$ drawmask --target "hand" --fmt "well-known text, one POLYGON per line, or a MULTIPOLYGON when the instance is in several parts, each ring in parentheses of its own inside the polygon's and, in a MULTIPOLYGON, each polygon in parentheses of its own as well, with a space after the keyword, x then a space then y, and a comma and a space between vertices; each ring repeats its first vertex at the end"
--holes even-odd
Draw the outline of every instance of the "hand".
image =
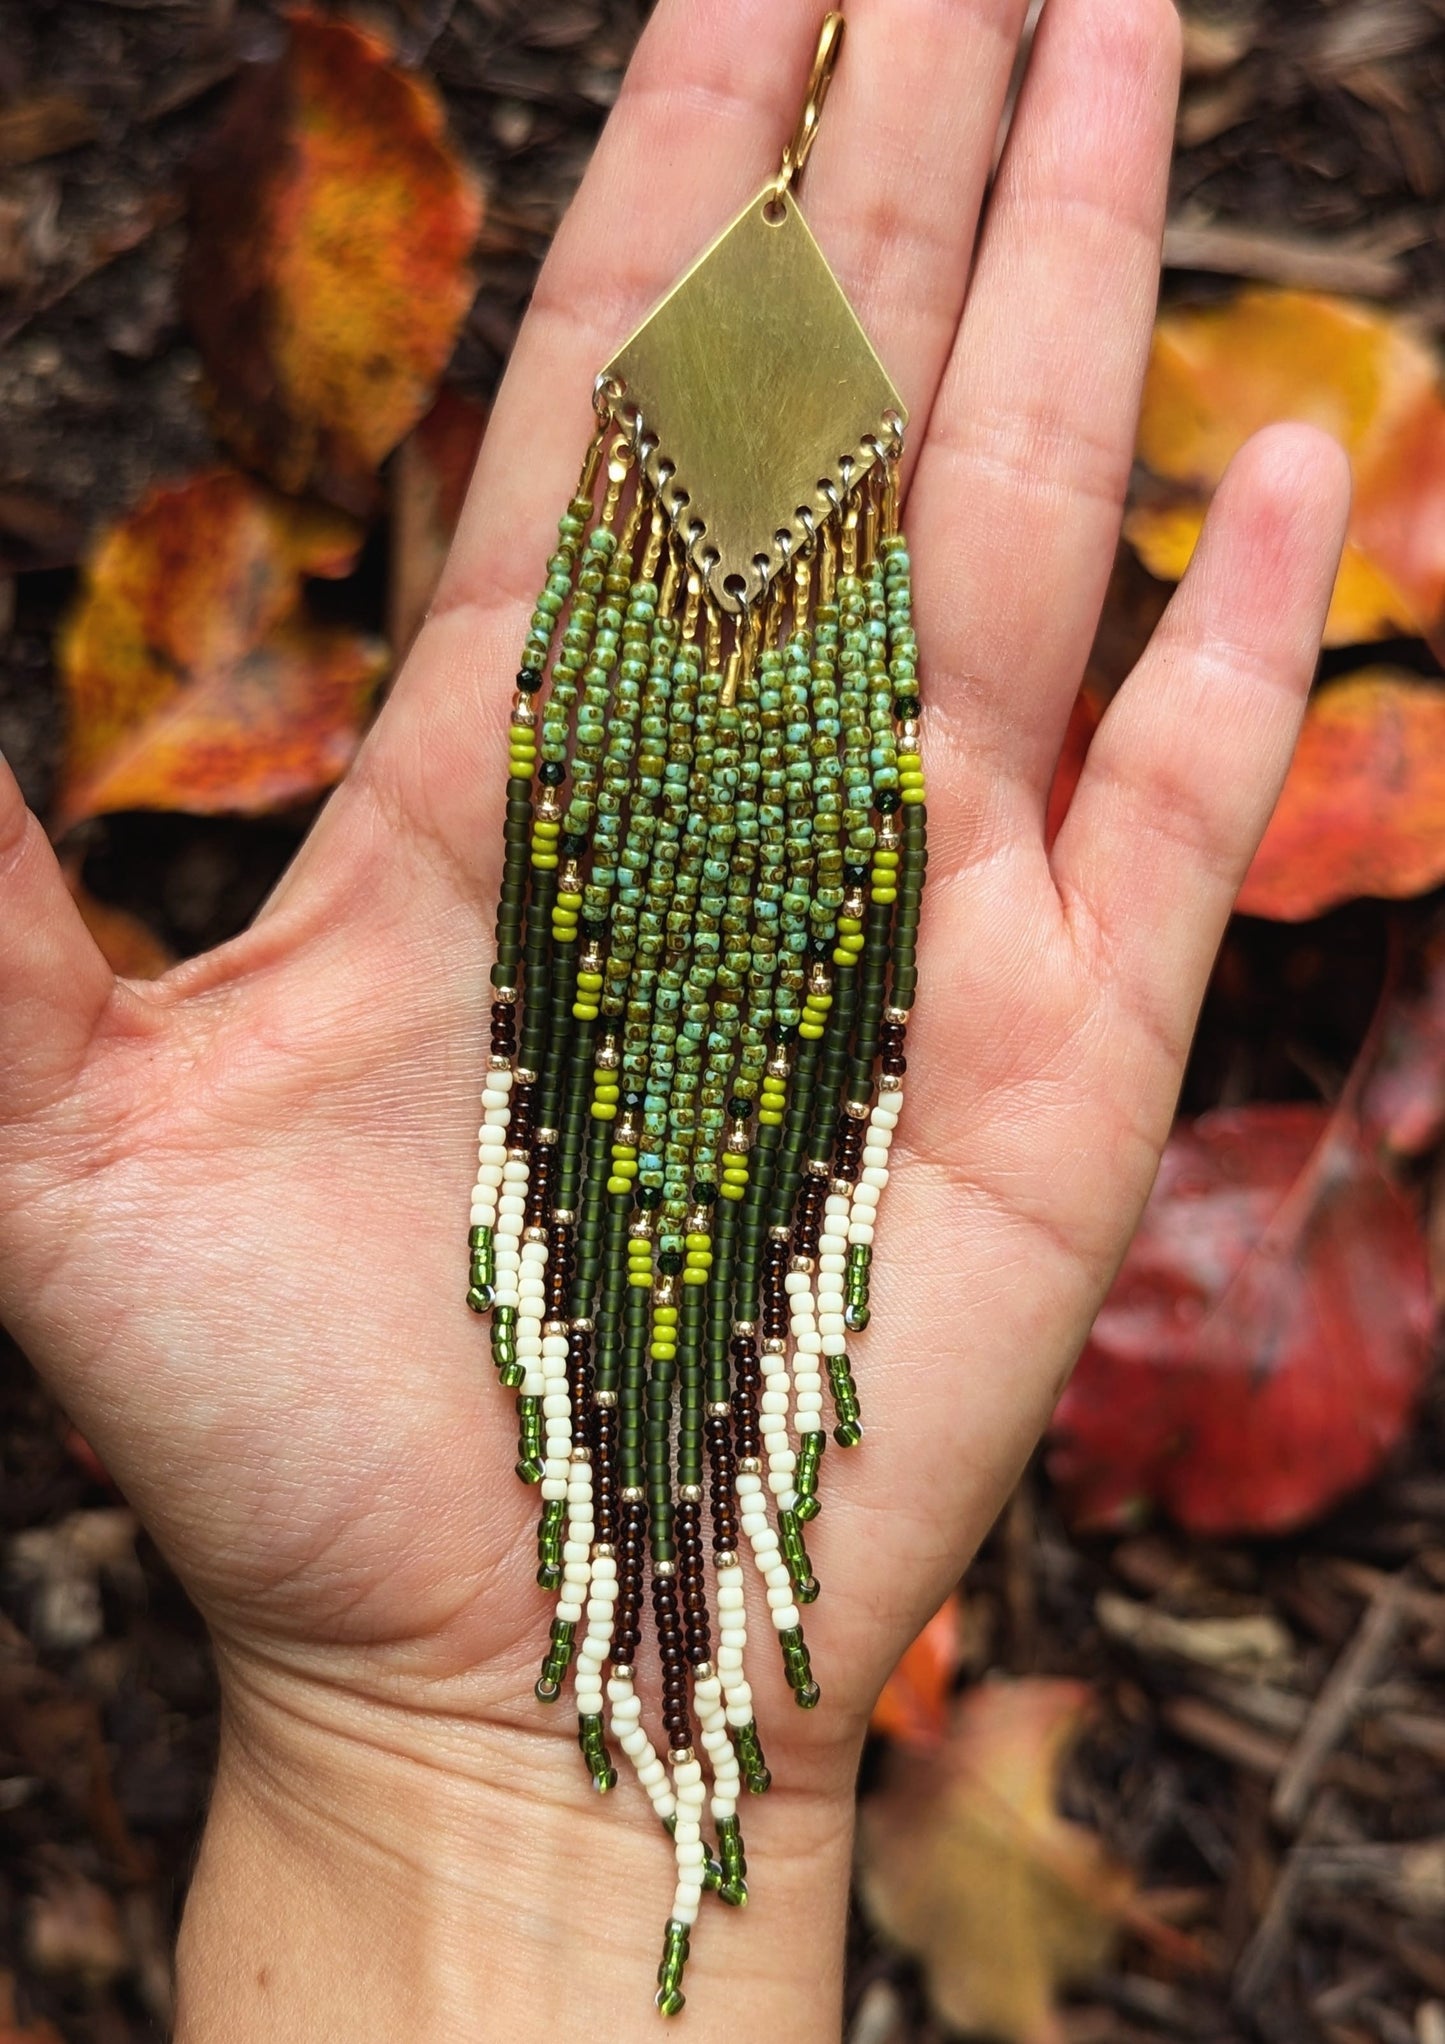
MULTIPOLYGON (((183 2037, 642 2035, 671 1860, 633 1786, 598 1806, 575 1753, 573 1712, 532 1701, 548 1606, 532 1580, 534 1497, 514 1483, 514 1423, 462 1295, 510 686, 531 602, 589 430, 592 376, 625 333, 773 168, 795 116, 820 20, 818 0, 662 0, 519 340, 437 606, 356 766, 252 930, 152 987, 116 984, 82 927, 41 831, 8 781, 0 814, 0 1304, 37 1366, 134 1501, 212 1625, 226 1698, 221 1778, 182 1947, 183 2037)), ((1199 555, 1143 659, 1106 716, 1057 846, 1044 851, 1043 806, 1116 545, 1157 276, 1180 36, 1170 0, 1049 0, 982 233, 974 229, 1024 12, 1023 0, 853 0, 848 45, 802 192, 806 213, 911 411, 907 507, 922 645, 933 858, 905 1117, 877 1243, 874 1326, 856 1354, 867 1444, 829 1459, 811 1549, 825 1589, 807 1624, 824 1706, 795 1712, 755 1619, 755 1684, 776 1793, 744 1812, 755 1900, 743 1919, 709 1912, 688 1974, 693 2035, 835 2036, 853 1772, 870 1704, 890 1666, 979 1540, 1039 1433, 1148 1194, 1215 945, 1289 759, 1343 531, 1348 477, 1339 450, 1309 429, 1275 429, 1244 451, 1219 493, 1199 555)))

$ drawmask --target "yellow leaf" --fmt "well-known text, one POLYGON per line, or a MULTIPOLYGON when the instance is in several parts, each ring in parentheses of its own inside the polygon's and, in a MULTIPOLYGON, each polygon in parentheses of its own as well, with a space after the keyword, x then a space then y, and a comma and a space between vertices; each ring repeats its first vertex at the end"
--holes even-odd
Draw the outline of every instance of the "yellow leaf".
POLYGON ((1312 422, 1335 434, 1350 456, 1356 493, 1345 554, 1326 626, 1326 644, 1341 645, 1405 633, 1441 640, 1445 611, 1445 410, 1439 394, 1439 366, 1432 352, 1402 323, 1354 304, 1304 293, 1253 290, 1221 308, 1171 310, 1157 324, 1141 414, 1137 453, 1157 481, 1129 513, 1124 532, 1153 574, 1177 580, 1192 555, 1209 497, 1233 454, 1259 427, 1280 420, 1312 422))
POLYGON ((1134 1880, 1094 1835, 1059 1816, 1055 1800, 1060 1765, 1092 1712, 1091 1692, 1080 1682, 997 1679, 976 1687, 959 1700, 945 1744, 924 1752, 899 1745, 887 1757, 882 1787, 859 1812, 859 1878, 864 1905, 880 1930, 921 1962, 938 2015, 952 2026, 1021 2044, 1054 2044, 1062 2036, 1054 2002, 1061 1987, 1086 1982, 1106 1963, 1134 1898, 1134 1880))

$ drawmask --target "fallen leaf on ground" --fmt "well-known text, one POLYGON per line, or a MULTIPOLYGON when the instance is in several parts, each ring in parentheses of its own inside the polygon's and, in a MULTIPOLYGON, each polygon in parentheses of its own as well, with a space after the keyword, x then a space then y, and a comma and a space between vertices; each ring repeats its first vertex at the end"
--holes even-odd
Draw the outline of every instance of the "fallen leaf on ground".
POLYGON ((959 1596, 954 1591, 906 1651, 875 1704, 871 1720, 872 1730, 920 1749, 931 1748, 943 1739, 949 1723, 953 1687, 961 1664, 963 1614, 959 1596))
POLYGON ((1350 1116, 1313 1107, 1264 1105, 1210 1114, 1175 1127, 1141 1224, 1054 1416, 1047 1468, 1077 1528, 1129 1527, 1157 1505, 1197 1533, 1282 1532, 1307 1522, 1374 1476, 1409 1424, 1429 1367, 1431 1311, 1424 1242, 1415 1209, 1384 1173, 1350 1116))
POLYGON ((1375 668, 1327 685, 1311 698, 1290 770, 1265 836, 1240 892, 1239 911, 1286 922, 1307 919, 1343 902, 1366 896, 1409 898, 1431 889, 1445 877, 1445 690, 1386 668, 1375 668))
POLYGON ((314 794, 338 780, 354 753, 387 657, 379 643, 348 630, 314 625, 302 613, 303 577, 342 575, 352 566, 360 539, 348 519, 274 497, 236 473, 219 471, 161 491, 102 536, 87 566, 82 597, 60 643, 59 665, 70 717, 56 824, 62 832, 88 816, 123 809, 176 809, 196 813, 265 813, 314 794))
POLYGON ((483 213, 478 188, 449 145, 442 103, 429 83, 396 67, 379 38, 342 21, 296 10, 281 58, 249 68, 212 143, 196 166, 186 284, 187 311, 215 392, 219 427, 242 457, 293 491, 309 484, 358 511, 373 501, 375 469, 427 408, 475 292, 469 262, 483 213))
POLYGON ((1086 1982, 1106 1964, 1136 1892, 1131 1872, 1111 1858, 1098 1837, 1061 1817, 1056 1804, 1059 1768, 1092 1712, 1091 1692, 1077 1681, 999 1679, 977 1686, 958 1700, 945 1743, 924 1753, 900 1745, 887 1755, 880 1789, 863 1801, 859 1818, 859 1879, 864 1907, 882 1932, 921 1963, 936 2012, 951 2026, 1023 2044, 1056 2044, 1063 2034, 1054 2003, 1060 1988, 1086 1982))
POLYGON ((392 547, 390 638, 398 660, 404 656, 424 620, 444 567, 480 446, 487 416, 483 407, 455 389, 443 388, 434 405, 400 447, 391 475, 392 547))
POLYGON ((1154 575, 1176 581, 1193 553, 1208 499, 1233 453, 1259 428, 1276 420, 1311 421, 1336 435, 1350 456, 1356 489, 1345 550, 1325 632, 1326 645, 1340 645, 1402 634, 1422 635, 1445 647, 1445 415, 1436 356, 1404 323, 1351 302, 1302 292, 1247 290, 1228 306, 1167 311, 1157 324, 1140 422, 1138 454, 1157 482, 1128 513, 1125 533, 1154 575))

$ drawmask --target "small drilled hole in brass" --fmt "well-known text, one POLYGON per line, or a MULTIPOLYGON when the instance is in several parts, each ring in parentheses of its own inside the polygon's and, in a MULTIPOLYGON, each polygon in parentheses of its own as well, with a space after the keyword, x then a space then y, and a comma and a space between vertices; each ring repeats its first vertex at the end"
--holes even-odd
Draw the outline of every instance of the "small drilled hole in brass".
POLYGON ((776 227, 783 223, 787 215, 787 207, 781 197, 775 196, 764 203, 761 216, 768 225, 776 227))
POLYGON ((733 572, 724 578, 722 586, 725 593, 734 600, 740 602, 744 600, 747 594, 747 585, 745 577, 741 573, 733 572))
POLYGON ((684 509, 690 504, 690 493, 684 488, 678 488, 673 494, 673 502, 676 509, 684 509))

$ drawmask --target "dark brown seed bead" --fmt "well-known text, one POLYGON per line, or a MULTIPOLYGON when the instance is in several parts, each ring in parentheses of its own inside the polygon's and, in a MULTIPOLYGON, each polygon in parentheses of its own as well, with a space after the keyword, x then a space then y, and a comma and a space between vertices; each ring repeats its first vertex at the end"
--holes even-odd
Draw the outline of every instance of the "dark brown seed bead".
MULTIPOLYGON (((571 1224, 554 1220, 549 1229, 549 1248, 546 1274, 547 1292, 547 1317, 554 1319, 566 1318, 571 1281, 573 1256, 573 1229, 571 1224)), ((581 1409, 574 1403, 574 1414, 581 1409)))
POLYGON ((861 1168, 867 1125, 867 1119, 844 1114, 839 1116, 836 1130, 833 1177, 856 1183, 861 1168))
POLYGON ((514 1058, 516 1050, 516 1026, 515 1003, 496 1002, 491 1005, 490 1018, 490 1046, 492 1055, 514 1058))
POLYGON ((769 1237, 765 1246, 762 1282, 762 1330, 765 1338, 785 1338, 789 1331, 789 1313, 785 1282, 789 1253, 789 1244, 769 1237))
POLYGON ((596 1542, 613 1546, 617 1540, 616 1455, 616 1408, 599 1406, 592 1411, 594 1534, 596 1542))
MULTIPOLYGON (((570 1328, 567 1337, 567 1380, 572 1409, 574 1443, 587 1444, 590 1415, 590 1362, 591 1336, 584 1330, 570 1328)), ((597 1480, 594 1474, 594 1495, 597 1480)))
POLYGON ((634 1664, 641 1640, 642 1579, 646 1544, 645 1504, 639 1500, 630 1500, 621 1505, 623 1534, 618 1558, 619 1593, 610 1659, 615 1665, 628 1666, 634 1664))
POLYGON ((759 1400, 761 1388, 761 1373, 756 1345, 752 1337, 734 1338, 732 1346, 735 1387, 732 1402, 735 1450, 738 1458, 759 1457, 761 1453, 761 1433, 759 1419, 759 1400))
POLYGON ((682 1632, 677 1603, 677 1585, 675 1576, 654 1576, 652 1587, 654 1613, 663 1680, 662 1712, 669 1748, 677 1749, 692 1745, 692 1730, 687 1699, 686 1663, 683 1654, 682 1632))
POLYGON ((906 1024, 894 1022, 884 1022, 880 1030, 881 1071, 886 1075, 902 1077, 907 1071, 907 1062, 905 1054, 906 1024))
POLYGON ((828 1178, 810 1173, 803 1178, 795 1214, 791 1252, 796 1256, 817 1257, 821 1227, 829 1186, 828 1178))
POLYGON ((528 1188, 524 1220, 527 1227, 543 1227, 548 1221, 551 1204, 551 1190, 556 1151, 554 1145, 534 1142, 531 1147, 528 1188))
POLYGON ((510 1148, 530 1149, 534 1124, 536 1087, 533 1081, 514 1082, 511 1093, 507 1141, 510 1148))

